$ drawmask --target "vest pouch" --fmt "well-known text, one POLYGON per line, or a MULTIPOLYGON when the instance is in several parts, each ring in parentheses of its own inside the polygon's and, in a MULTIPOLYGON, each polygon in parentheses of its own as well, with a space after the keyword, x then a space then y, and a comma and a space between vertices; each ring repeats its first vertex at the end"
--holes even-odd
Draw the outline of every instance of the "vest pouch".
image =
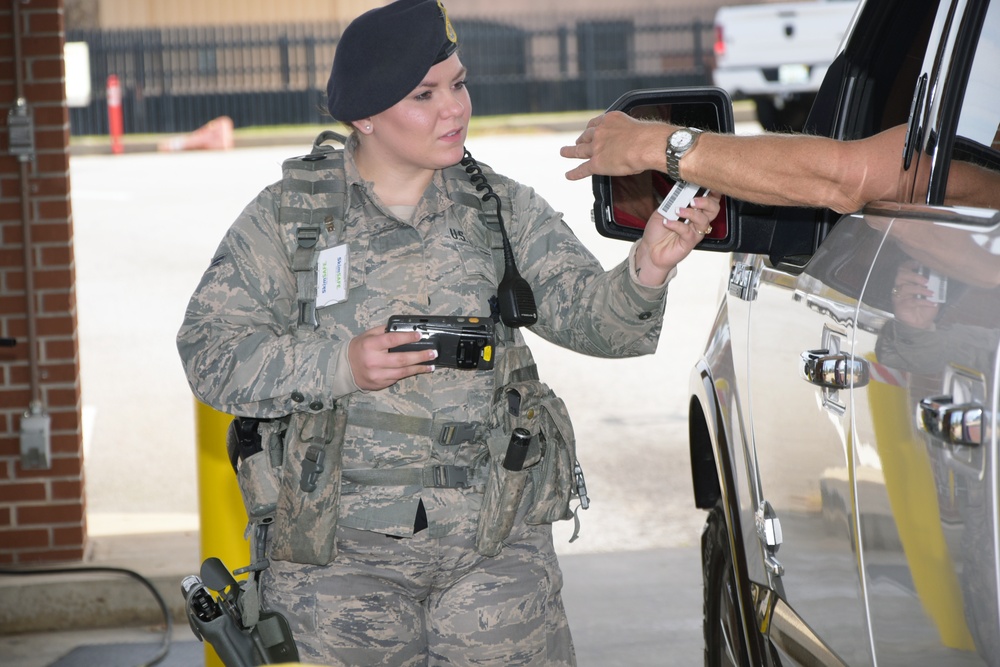
POLYGON ((279 493, 283 454, 283 437, 286 427, 286 420, 276 420, 260 421, 257 428, 261 444, 261 450, 240 462, 237 472, 237 481, 247 514, 251 523, 270 523, 274 518, 277 508, 279 493))
POLYGON ((545 383, 538 380, 524 380, 510 383, 501 389, 497 406, 501 413, 497 415, 499 423, 510 431, 518 427, 527 429, 532 435, 532 445, 528 455, 530 493, 525 521, 530 524, 543 524, 570 518, 574 515, 569 506, 571 499, 576 493, 574 465, 576 459, 574 434, 566 406, 545 383))
POLYGON ((532 490, 529 510, 525 518, 526 523, 535 525, 555 522, 571 518, 573 513, 569 506, 572 497, 576 495, 572 447, 568 446, 566 440, 560 437, 547 439, 544 430, 541 435, 544 452, 541 462, 530 469, 532 485, 532 490))
POLYGON ((478 519, 476 545, 477 553, 489 557, 495 556, 500 552, 503 542, 510 534, 519 508, 530 469, 511 471, 503 467, 501 459, 491 456, 487 482, 478 519))
POLYGON ((336 531, 339 513, 342 462, 341 453, 346 425, 346 410, 337 403, 333 409, 317 413, 294 413, 291 417, 285 437, 285 459, 282 469, 275 521, 268 532, 268 554, 270 558, 304 564, 327 565, 336 558, 336 531))

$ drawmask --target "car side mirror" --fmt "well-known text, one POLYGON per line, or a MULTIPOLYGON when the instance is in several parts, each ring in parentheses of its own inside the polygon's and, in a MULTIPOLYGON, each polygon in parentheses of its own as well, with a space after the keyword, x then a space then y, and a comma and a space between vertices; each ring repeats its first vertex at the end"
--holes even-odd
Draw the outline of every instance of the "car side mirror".
MULTIPOLYGON (((675 183, 666 174, 665 144, 663 171, 648 171, 625 177, 592 176, 595 199, 594 219, 598 232, 605 237, 631 241, 640 238, 648 218, 655 211, 675 183)), ((639 119, 669 122, 676 125, 688 126, 719 133, 732 133, 735 127, 732 100, 723 89, 710 87, 633 90, 625 94, 609 107, 608 111, 621 111, 639 119)), ((729 197, 722 197, 720 215, 712 222, 712 231, 695 249, 732 252, 739 244, 735 204, 729 197)))

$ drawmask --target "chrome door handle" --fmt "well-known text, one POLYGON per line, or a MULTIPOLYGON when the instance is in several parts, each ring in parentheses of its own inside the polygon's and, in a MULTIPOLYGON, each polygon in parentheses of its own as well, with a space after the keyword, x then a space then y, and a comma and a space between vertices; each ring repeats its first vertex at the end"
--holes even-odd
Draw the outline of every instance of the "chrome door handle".
POLYGON ((729 294, 744 301, 750 301, 754 300, 756 291, 755 284, 755 271, 753 266, 738 261, 731 269, 728 288, 729 294))
POLYGON ((862 359, 858 359, 846 354, 830 354, 829 350, 821 349, 808 351, 801 353, 801 361, 800 370, 802 377, 812 384, 829 389, 846 389, 850 387, 861 387, 868 384, 870 377, 868 362, 862 359))
POLYGON ((951 395, 929 397, 921 400, 917 408, 917 422, 920 429, 936 439, 950 445, 977 446, 982 445, 982 435, 983 407, 976 403, 956 404, 951 395))

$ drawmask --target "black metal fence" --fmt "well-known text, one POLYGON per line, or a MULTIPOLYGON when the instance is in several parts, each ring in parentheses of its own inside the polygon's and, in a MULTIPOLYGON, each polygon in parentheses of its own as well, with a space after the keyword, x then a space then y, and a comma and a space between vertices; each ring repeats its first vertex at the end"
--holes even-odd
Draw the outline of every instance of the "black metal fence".
MULTIPOLYGON (((71 130, 74 135, 108 134, 107 102, 104 93, 109 74, 120 79, 125 133, 186 133, 217 117, 229 116, 237 127, 329 123, 325 108, 326 81, 340 32, 339 24, 110 31, 68 31, 66 41, 83 41, 89 45, 92 100, 88 106, 70 109, 71 130)), ((670 20, 627 17, 551 22, 551 28, 530 28, 493 21, 453 21, 462 39, 461 57, 470 70, 469 87, 476 115, 484 115, 600 109, 633 88, 707 84, 711 79, 711 22, 699 19, 670 20)))

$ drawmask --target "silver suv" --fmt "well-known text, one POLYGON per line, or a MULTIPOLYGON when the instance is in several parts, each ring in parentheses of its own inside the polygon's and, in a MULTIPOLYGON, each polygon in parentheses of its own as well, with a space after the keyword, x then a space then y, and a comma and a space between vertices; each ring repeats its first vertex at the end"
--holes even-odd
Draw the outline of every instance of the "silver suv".
MULTIPOLYGON (((1000 665, 1000 511, 997 428, 1000 377, 1000 211, 945 198, 950 168, 958 160, 996 170, 1000 190, 1000 2, 983 0, 863 0, 807 122, 808 131, 840 139, 862 138, 901 124, 907 125, 899 182, 905 201, 877 201, 848 216, 825 210, 765 207, 727 200, 711 237, 699 248, 732 253, 728 290, 690 385, 690 452, 696 505, 708 511, 703 538, 705 665, 806 665, 897 666, 1000 665)), ((623 97, 613 108, 722 131, 732 130, 732 105, 719 90, 638 91, 623 97)), ((628 179, 594 178, 596 222, 602 234, 629 240, 641 234, 642 211, 623 211, 615 194, 642 181, 663 195, 662 174, 628 179)))

